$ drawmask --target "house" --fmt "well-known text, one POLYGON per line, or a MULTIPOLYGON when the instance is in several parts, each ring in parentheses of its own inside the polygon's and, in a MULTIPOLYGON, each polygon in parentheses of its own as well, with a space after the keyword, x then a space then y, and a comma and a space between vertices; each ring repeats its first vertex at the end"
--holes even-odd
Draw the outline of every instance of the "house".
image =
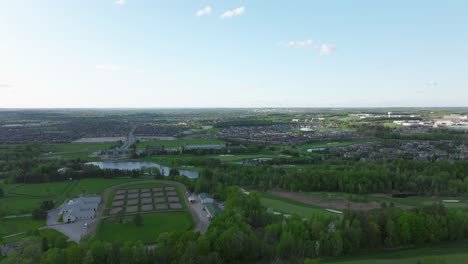
POLYGON ((201 203, 204 204, 209 204, 214 202, 214 201, 213 197, 209 194, 205 193, 201 193, 197 196, 199 197, 201 203))
POLYGON ((74 222, 77 220, 89 219, 93 219, 95 216, 97 208, 98 209, 101 198, 100 196, 85 196, 77 198, 70 200, 60 207, 60 214, 63 218, 63 222, 67 223, 74 222))
POLYGON ((212 203, 209 203, 205 205, 205 211, 206 209, 208 219, 212 219, 214 216, 220 212, 221 212, 221 210, 216 204, 212 203))
POLYGON ((0 245, 0 256, 7 256, 7 255, 9 252, 17 247, 17 243, 15 242, 11 242, 13 243, 3 244, 5 245, 0 245))

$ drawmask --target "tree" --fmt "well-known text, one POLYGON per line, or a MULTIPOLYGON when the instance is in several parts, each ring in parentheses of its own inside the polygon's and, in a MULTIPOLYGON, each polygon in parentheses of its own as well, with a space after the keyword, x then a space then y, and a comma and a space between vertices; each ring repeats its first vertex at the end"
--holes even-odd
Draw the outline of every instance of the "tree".
POLYGON ((43 252, 46 252, 49 248, 48 240, 47 237, 43 237, 42 239, 42 243, 41 248, 43 252))
POLYGON ((125 214, 124 210, 120 210, 117 214, 115 218, 118 223, 123 223, 123 222, 125 218, 125 214))
POLYGON ((46 252, 42 257, 40 263, 43 264, 48 264, 63 263, 67 263, 67 256, 64 250, 56 248, 53 248, 46 252))
POLYGON ((133 220, 135 225, 138 226, 142 226, 143 224, 143 220, 140 214, 135 214, 133 220))
POLYGON ((0 188, 0 198, 4 197, 4 192, 2 188, 0 188))

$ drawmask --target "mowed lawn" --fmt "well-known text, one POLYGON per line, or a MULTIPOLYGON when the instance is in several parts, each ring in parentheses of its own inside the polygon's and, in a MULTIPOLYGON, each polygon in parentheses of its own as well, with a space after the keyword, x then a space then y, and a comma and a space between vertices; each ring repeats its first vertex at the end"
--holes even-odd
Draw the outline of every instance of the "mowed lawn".
POLYGON ((325 210, 324 208, 316 207, 298 202, 287 199, 274 196, 264 193, 258 193, 260 197, 261 204, 266 207, 271 208, 275 211, 280 212, 286 214, 295 214, 307 218, 318 215, 327 217, 340 216, 340 214, 333 213, 325 210))
POLYGON ((20 185, 16 184, 11 185, 7 184, 6 187, 6 196, 0 200, 0 210, 3 214, 8 215, 28 214, 38 207, 44 200, 55 200, 60 198, 68 189, 72 187, 73 183, 72 181, 67 181, 65 182, 57 182, 38 184, 24 184, 20 185))
POLYGON ((6 219, 1 219, 0 222, 0 237, 13 234, 34 230, 45 225, 45 221, 41 220, 35 220, 31 217, 20 217, 22 218, 6 219))
POLYGON ((96 160, 93 158, 89 158, 89 155, 96 151, 103 150, 113 147, 116 143, 104 143, 88 144, 72 143, 67 144, 52 144, 44 146, 44 151, 49 152, 44 156, 48 157, 70 159, 75 159, 79 158, 83 160, 96 160))
POLYGON ((396 205, 416 207, 421 207, 431 205, 435 203, 442 203, 446 207, 450 209, 461 208, 468 208, 468 197, 449 197, 451 198, 443 197, 433 197, 413 196, 406 198, 395 198, 387 196, 381 195, 366 195, 352 194, 333 192, 309 192, 304 194, 321 198, 324 200, 334 200, 344 198, 352 201, 354 200, 360 202, 372 201, 380 203, 384 202, 388 204, 392 203, 396 205), (460 200, 457 202, 444 202, 444 200, 460 200))
POLYGON ((100 194, 106 189, 115 185, 130 182, 137 182, 143 180, 147 180, 150 178, 140 178, 123 177, 111 179, 95 178, 74 181, 55 182, 38 184, 9 184, 5 185, 7 190, 5 198, 0 199, 0 210, 3 214, 8 215, 28 214, 38 207, 45 200, 54 200, 58 203, 57 206, 67 199, 83 194, 100 194))
POLYGON ((221 140, 213 139, 192 139, 194 140, 187 139, 178 139, 176 140, 164 140, 146 141, 138 143, 137 142, 137 147, 140 148, 144 148, 147 146, 164 146, 169 148, 172 147, 178 147, 188 145, 198 145, 219 144, 224 144, 225 142, 221 140))
POLYGON ((187 231, 191 229, 193 225, 191 216, 189 212, 183 211, 185 212, 168 212, 145 214, 141 214, 143 221, 143 225, 138 227, 133 223, 133 216, 128 216, 125 223, 120 224, 113 220, 101 221, 98 226, 96 233, 96 238, 101 240, 113 242, 140 241, 146 244, 155 242, 160 234, 166 232, 183 231, 187 231))
POLYGON ((346 264, 426 264, 468 264, 468 242, 463 242, 435 245, 431 247, 405 249, 399 250, 391 250, 379 253, 373 253, 368 255, 332 258, 322 260, 312 261, 309 263, 346 264))
POLYGON ((135 182, 152 179, 153 178, 148 178, 142 177, 138 178, 124 177, 120 177, 118 178, 107 179, 101 178, 93 178, 80 180, 72 187, 68 193, 70 197, 76 196, 82 194, 100 194, 106 189, 115 185, 131 182, 135 182))

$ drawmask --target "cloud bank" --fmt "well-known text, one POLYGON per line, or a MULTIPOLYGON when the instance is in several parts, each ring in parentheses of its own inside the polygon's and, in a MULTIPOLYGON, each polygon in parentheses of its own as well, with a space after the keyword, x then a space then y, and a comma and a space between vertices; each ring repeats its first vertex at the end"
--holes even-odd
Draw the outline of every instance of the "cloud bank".
POLYGON ((334 45, 330 44, 318 44, 314 43, 311 39, 306 39, 308 40, 298 41, 291 41, 283 42, 279 43, 280 46, 288 48, 311 48, 317 50, 320 54, 325 55, 331 54, 332 53, 336 51, 336 47, 334 45))
POLYGON ((212 13, 212 9, 211 6, 207 6, 203 8, 196 12, 196 16, 198 17, 207 16, 205 15, 209 15, 212 13))
POLYGON ((244 6, 243 6, 230 10, 225 11, 220 17, 222 19, 231 18, 239 16, 241 16, 245 13, 246 9, 244 6))

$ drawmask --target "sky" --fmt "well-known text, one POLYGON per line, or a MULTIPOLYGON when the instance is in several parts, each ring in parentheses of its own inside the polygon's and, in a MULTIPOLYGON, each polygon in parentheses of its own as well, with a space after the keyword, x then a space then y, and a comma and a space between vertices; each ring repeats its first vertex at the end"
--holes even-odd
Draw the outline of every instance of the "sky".
POLYGON ((89 108, 124 107, 147 108, 182 107, 373 107, 468 106, 468 1, 402 0, 382 1, 366 0, 96 0, 0 0, 0 108, 89 108))

